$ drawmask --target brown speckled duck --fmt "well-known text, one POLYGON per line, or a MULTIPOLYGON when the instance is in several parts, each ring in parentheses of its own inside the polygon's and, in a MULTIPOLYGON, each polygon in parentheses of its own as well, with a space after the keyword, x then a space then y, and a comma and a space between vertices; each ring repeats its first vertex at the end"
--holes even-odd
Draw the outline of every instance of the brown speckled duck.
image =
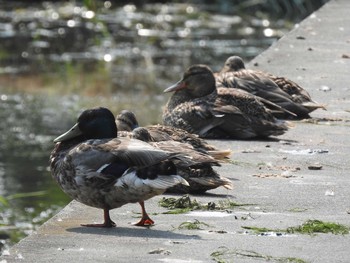
POLYGON ((195 133, 204 138, 228 139, 229 138, 240 139, 263 138, 280 135, 284 133, 288 130, 288 126, 286 122, 276 119, 264 106, 256 96, 238 89, 216 88, 216 81, 213 73, 209 67, 205 65, 193 65, 186 70, 183 77, 180 81, 166 89, 164 92, 175 92, 169 99, 163 111, 163 121, 165 125, 171 126, 183 129, 191 133, 195 133))
POLYGON ((317 103, 311 99, 310 94, 304 89, 296 83, 284 77, 279 77, 266 72, 256 70, 246 69, 242 58, 238 56, 231 56, 226 61, 219 74, 216 75, 217 85, 219 87, 225 87, 229 88, 233 87, 242 89, 257 96, 261 97, 270 101, 295 114, 295 116, 288 114, 279 112, 274 116, 293 119, 297 119, 310 118, 309 113, 319 108, 325 109, 325 106, 317 103))
POLYGON ((191 158, 191 162, 178 161, 174 161, 178 174, 185 179, 190 185, 176 185, 167 189, 166 192, 173 193, 181 193, 202 194, 209 190, 211 190, 222 186, 227 189, 232 189, 232 182, 228 179, 218 174, 213 168, 213 166, 220 166, 219 162, 209 155, 197 151, 189 144, 176 141, 162 141, 154 142, 148 130, 144 127, 139 127, 132 130, 133 138, 145 141, 149 143, 153 146, 162 150, 172 152, 182 152, 191 158))
MULTIPOLYGON (((118 131, 118 137, 127 136, 147 142, 153 146, 162 150, 172 152, 180 152, 190 157, 190 160, 184 161, 174 161, 178 174, 185 179, 190 185, 178 185, 168 188, 166 192, 175 193, 181 193, 202 194, 207 191, 221 186, 227 189, 232 189, 232 182, 228 179, 218 174, 213 168, 213 166, 220 166, 218 159, 213 159, 219 155, 214 154, 214 158, 203 149, 207 147, 211 149, 215 146, 210 147, 204 140, 186 132, 181 130, 183 134, 188 134, 183 136, 172 134, 170 134, 170 131, 179 131, 179 129, 165 128, 169 133, 162 133, 162 129, 157 131, 158 125, 154 125, 145 127, 137 127, 138 125, 136 117, 131 111, 123 110, 117 117, 116 123, 122 127, 130 129, 126 127, 135 127, 132 131, 118 131), (191 139, 189 143, 185 139, 183 142, 172 139, 179 139, 178 137, 191 139), (196 147, 199 147, 199 151, 196 147)), ((158 127, 166 127, 160 125, 158 127)))
POLYGON ((114 227, 115 223, 110 218, 109 211, 129 203, 140 203, 142 212, 142 218, 136 225, 141 226, 150 225, 154 223, 147 214, 144 205, 144 201, 156 195, 162 194, 169 188, 178 184, 188 185, 187 181, 177 174, 176 167, 174 161, 178 162, 179 158, 188 159, 185 155, 162 150, 142 141, 128 138, 117 138, 117 129, 114 116, 107 108, 95 108, 84 111, 79 117, 77 123, 71 129, 54 140, 56 144, 50 156, 50 166, 52 175, 64 192, 72 198, 86 205, 102 209, 104 213, 104 224, 86 224, 82 226, 97 227, 114 227))
MULTIPOLYGON (((149 137, 146 141, 158 142, 161 141, 175 141, 190 144, 196 150, 203 153, 208 154, 214 158, 218 160, 223 160, 228 159, 232 152, 229 150, 222 150, 210 144, 203 139, 198 137, 198 135, 190 133, 182 129, 170 126, 166 126, 158 124, 156 125, 148 125, 143 128, 147 129, 149 137)), ((116 122, 118 130, 121 134, 124 131, 130 132, 139 127, 139 124, 137 120, 136 115, 131 111, 127 110, 123 110, 116 116, 116 122)))

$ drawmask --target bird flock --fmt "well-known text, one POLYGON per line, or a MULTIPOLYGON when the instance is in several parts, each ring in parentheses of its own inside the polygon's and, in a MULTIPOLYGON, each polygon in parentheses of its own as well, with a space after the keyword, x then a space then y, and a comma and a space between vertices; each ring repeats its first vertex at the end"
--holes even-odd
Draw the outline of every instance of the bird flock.
POLYGON ((116 117, 108 108, 100 107, 84 110, 73 127, 54 140, 55 146, 50 156, 50 167, 52 175, 64 192, 73 199, 89 206, 104 210, 104 222, 98 224, 86 223, 81 226, 94 227, 116 227, 109 214, 110 210, 117 208, 129 203, 139 203, 141 208, 141 220, 134 225, 147 226, 155 224, 145 210, 145 201, 164 192, 202 194, 209 190, 221 187, 232 190, 233 186, 231 180, 220 175, 215 168, 230 161, 231 150, 227 149, 220 149, 208 143, 205 139, 231 139, 244 140, 283 135, 292 125, 290 121, 310 118, 310 113, 317 109, 325 109, 325 106, 312 100, 308 92, 296 83, 284 77, 280 77, 269 73, 246 68, 242 59, 236 55, 228 58, 219 72, 213 72, 208 66, 199 64, 190 66, 179 81, 164 90, 164 92, 173 92, 163 110, 163 124, 140 126, 134 113, 128 110, 123 110, 116 117))

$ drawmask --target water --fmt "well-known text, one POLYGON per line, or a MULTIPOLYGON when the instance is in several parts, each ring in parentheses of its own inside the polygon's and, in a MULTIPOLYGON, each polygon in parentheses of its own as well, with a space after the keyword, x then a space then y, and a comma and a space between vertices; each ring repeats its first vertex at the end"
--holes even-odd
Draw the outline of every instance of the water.
POLYGON ((319 1, 294 1, 288 6, 270 5, 266 2, 245 1, 241 4, 233 4, 229 1, 219 1, 215 4, 188 5, 184 4, 146 4, 139 6, 129 4, 115 6, 109 1, 97 2, 92 6, 84 6, 76 2, 60 3, 43 2, 26 5, 20 2, 0 1, 0 190, 0 238, 5 249, 9 246, 34 230, 69 201, 52 179, 48 167, 48 158, 53 145, 52 140, 72 125, 79 113, 85 108, 102 105, 109 107, 115 114, 123 109, 134 110, 141 125, 161 122, 161 110, 167 99, 162 90, 179 79, 185 68, 194 63, 208 64, 214 71, 219 70, 226 58, 235 53, 248 60, 260 53, 292 28, 294 24, 320 5, 319 1))

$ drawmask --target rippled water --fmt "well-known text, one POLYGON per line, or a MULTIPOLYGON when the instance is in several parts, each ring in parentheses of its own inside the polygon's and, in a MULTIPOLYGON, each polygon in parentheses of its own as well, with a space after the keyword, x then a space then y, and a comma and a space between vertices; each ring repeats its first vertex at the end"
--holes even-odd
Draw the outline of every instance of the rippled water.
POLYGON ((46 2, 27 5, 20 2, 0 1, 0 190, 0 219, 2 226, 0 236, 6 246, 29 233, 69 201, 52 180, 48 167, 48 157, 53 146, 52 139, 71 126, 82 109, 99 105, 107 106, 115 113, 125 108, 133 110, 139 118, 141 125, 160 122, 161 110, 167 99, 162 90, 179 79, 186 67, 195 63, 209 64, 214 70, 218 70, 229 55, 237 54, 248 60, 258 54, 291 29, 294 22, 299 20, 322 3, 296 1, 288 6, 268 5, 269 1, 245 1, 234 5, 229 1, 220 1, 216 4, 147 4, 140 6, 130 4, 115 6, 110 1, 100 2, 93 6, 83 6, 75 2, 61 3, 46 2))

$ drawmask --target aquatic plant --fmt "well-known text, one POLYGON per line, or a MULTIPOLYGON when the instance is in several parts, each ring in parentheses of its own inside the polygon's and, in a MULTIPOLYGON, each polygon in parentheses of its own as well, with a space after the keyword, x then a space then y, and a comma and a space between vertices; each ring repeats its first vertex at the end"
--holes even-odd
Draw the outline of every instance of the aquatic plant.
POLYGON ((196 219, 193 222, 191 221, 184 222, 179 225, 178 228, 179 229, 196 230, 203 230, 202 226, 207 227, 209 227, 209 225, 196 219))
POLYGON ((325 233, 340 234, 344 235, 345 234, 349 234, 350 227, 348 226, 333 222, 326 222, 319 220, 307 220, 306 222, 298 226, 293 226, 286 229, 274 229, 262 227, 250 226, 242 226, 243 229, 251 230, 255 233, 260 234, 269 232, 282 233, 293 233, 306 234, 313 235, 317 233, 325 233))
POLYGON ((192 200, 189 195, 185 195, 179 198, 169 197, 171 198, 164 197, 157 203, 162 207, 169 209, 169 211, 163 213, 166 214, 177 214, 184 213, 195 210, 216 210, 218 211, 231 210, 236 207, 248 206, 253 204, 242 204, 234 202, 230 199, 226 199, 215 201, 211 201, 205 204, 200 203, 195 199, 192 200))
POLYGON ((212 252, 210 255, 214 261, 219 262, 217 263, 234 262, 232 259, 233 257, 250 259, 252 260, 256 259, 257 260, 262 260, 271 262, 288 263, 305 263, 307 262, 302 259, 293 257, 274 257, 276 256, 262 254, 254 251, 248 250, 230 249, 224 246, 223 247, 219 247, 217 251, 212 252))

